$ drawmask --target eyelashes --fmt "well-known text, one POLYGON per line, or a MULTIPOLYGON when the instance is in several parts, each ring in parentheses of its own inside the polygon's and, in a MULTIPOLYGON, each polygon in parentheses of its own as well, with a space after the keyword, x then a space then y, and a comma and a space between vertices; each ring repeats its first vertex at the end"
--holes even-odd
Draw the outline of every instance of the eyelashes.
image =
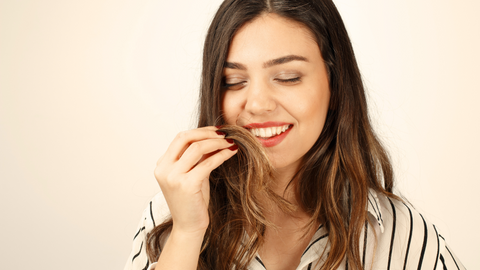
MULTIPOLYGON (((230 84, 226 82, 225 78, 223 81, 223 88, 226 90, 238 90, 242 88, 246 85, 247 81, 242 81, 230 84)), ((291 85, 299 83, 301 81, 301 77, 295 77, 293 78, 285 79, 281 79, 277 78, 273 80, 275 81, 285 85, 291 85)))
POLYGON ((300 81, 300 77, 294 77, 296 78, 284 79, 275 79, 275 81, 278 81, 282 83, 293 83, 298 82, 300 81))
POLYGON ((235 83, 233 84, 229 84, 225 82, 224 81, 223 88, 226 90, 238 90, 242 88, 244 87, 242 86, 244 86, 246 82, 242 81, 242 82, 235 83))

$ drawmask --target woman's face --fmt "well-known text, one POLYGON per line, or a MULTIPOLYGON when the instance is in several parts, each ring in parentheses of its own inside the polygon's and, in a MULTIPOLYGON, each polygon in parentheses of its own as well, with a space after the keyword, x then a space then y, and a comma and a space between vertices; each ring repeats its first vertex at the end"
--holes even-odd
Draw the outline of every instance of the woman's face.
POLYGON ((233 38, 230 46, 224 71, 225 88, 222 107, 224 119, 229 124, 242 126, 250 130, 266 148, 270 159, 275 168, 282 170, 286 169, 296 171, 301 163, 301 159, 313 145, 318 138, 324 125, 329 105, 330 93, 326 69, 318 46, 313 36, 309 30, 297 22, 283 18, 275 14, 268 14, 255 19, 242 27, 233 38))

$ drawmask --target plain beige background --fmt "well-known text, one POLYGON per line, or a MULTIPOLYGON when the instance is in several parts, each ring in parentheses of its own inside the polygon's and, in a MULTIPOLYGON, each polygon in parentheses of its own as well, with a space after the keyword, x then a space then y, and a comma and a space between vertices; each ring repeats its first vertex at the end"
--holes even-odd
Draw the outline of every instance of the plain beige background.
MULTIPOLYGON (((153 175, 155 163, 177 132, 194 127, 196 99, 201 65, 202 42, 209 22, 220 0, 189 1, 107 0, 28 1, 0 0, 0 181, 1 241, 0 254, 2 269, 122 269, 131 247, 131 241, 142 211, 152 196, 159 191, 153 175)), ((395 164, 399 190, 439 227, 448 242, 468 269, 479 269, 479 212, 480 93, 479 67, 480 57, 480 1, 413 0, 391 1, 369 0, 336 0, 337 5, 349 30, 370 98, 372 118, 380 135, 390 150, 395 164)))

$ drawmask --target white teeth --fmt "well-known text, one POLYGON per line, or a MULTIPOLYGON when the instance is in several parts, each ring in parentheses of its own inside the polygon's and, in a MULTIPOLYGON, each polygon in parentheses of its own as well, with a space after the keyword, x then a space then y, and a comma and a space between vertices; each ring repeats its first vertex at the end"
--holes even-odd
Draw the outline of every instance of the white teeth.
POLYGON ((272 129, 271 128, 267 128, 266 127, 265 132, 266 137, 271 137, 272 135, 272 129))
POLYGON ((288 129, 289 129, 289 125, 285 125, 283 126, 272 127, 264 128, 257 128, 251 129, 249 130, 253 133, 252 134, 258 137, 267 138, 278 135, 284 132, 288 129))

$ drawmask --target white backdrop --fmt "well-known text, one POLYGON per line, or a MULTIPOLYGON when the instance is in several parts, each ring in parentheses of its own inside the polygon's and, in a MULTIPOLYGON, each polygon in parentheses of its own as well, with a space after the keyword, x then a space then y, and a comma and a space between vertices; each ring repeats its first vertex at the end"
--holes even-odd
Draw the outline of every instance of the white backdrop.
MULTIPOLYGON (((0 211, 2 219, 0 232, 2 269, 65 269, 122 269, 130 250, 131 240, 143 209, 151 197, 159 190, 153 176, 155 163, 177 132, 194 127, 203 40, 207 27, 220 0, 189 1, 139 0, 26 1, 0 0, 0 211)), ((453 1, 441 0, 365 1, 336 0, 337 5, 349 30, 368 91, 373 119, 394 160, 400 191, 436 224, 468 269, 479 269, 480 238, 475 226, 480 223, 479 198, 480 106, 480 83, 478 79, 480 56, 480 2, 475 0, 453 1)))

